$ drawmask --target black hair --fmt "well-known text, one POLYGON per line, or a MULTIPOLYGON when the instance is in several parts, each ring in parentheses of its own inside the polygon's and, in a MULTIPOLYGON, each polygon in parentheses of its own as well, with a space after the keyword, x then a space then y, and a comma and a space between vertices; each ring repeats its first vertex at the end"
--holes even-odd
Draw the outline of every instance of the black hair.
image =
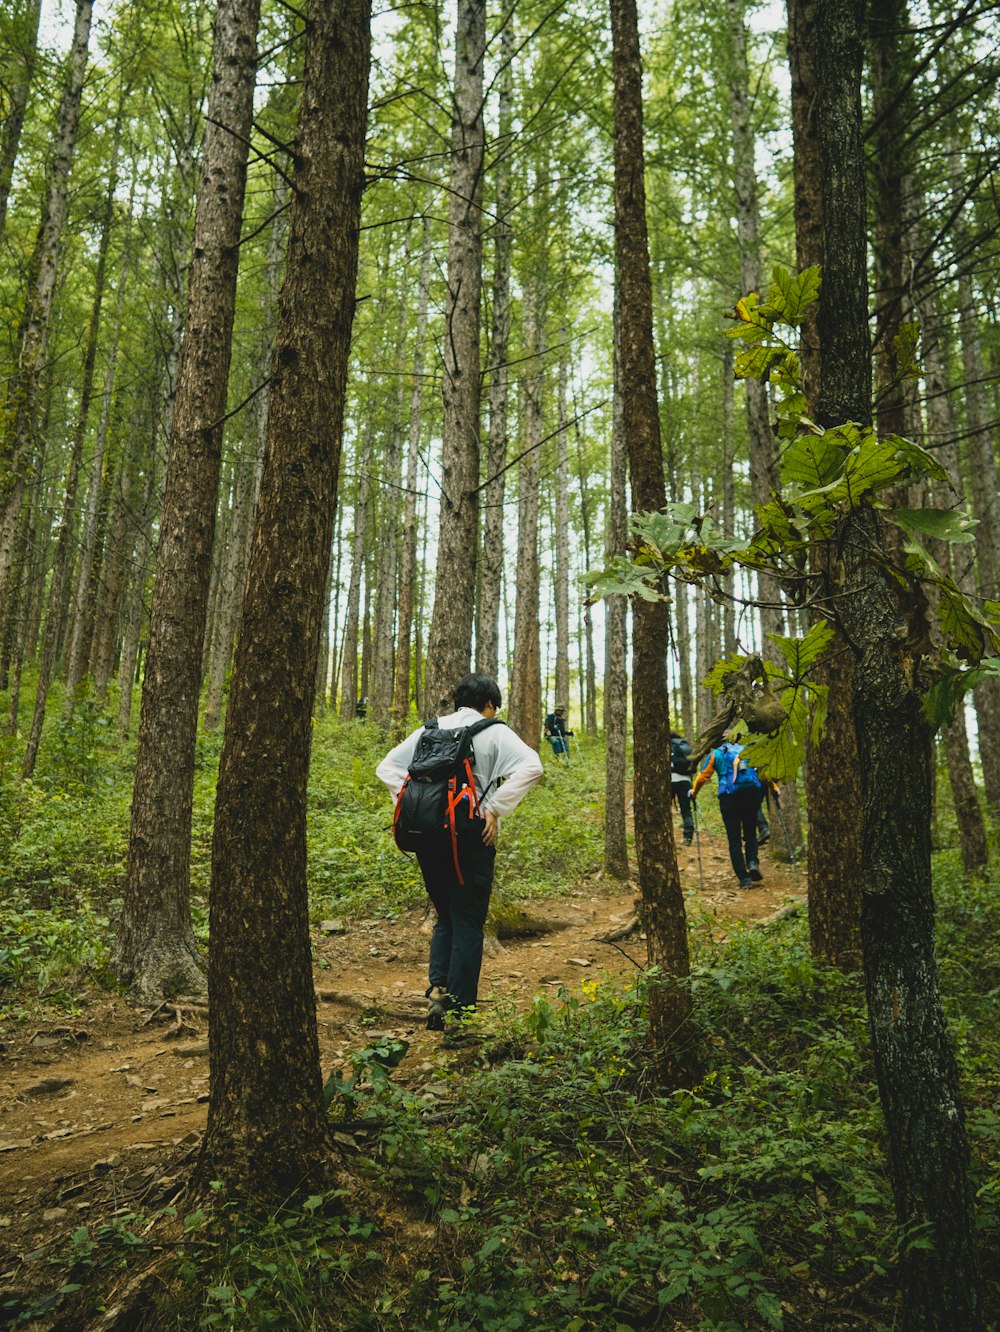
POLYGON ((454 705, 456 710, 466 705, 480 712, 491 702, 497 710, 501 707, 502 696, 497 682, 490 676, 480 673, 470 673, 461 679, 455 687, 454 694, 454 705))

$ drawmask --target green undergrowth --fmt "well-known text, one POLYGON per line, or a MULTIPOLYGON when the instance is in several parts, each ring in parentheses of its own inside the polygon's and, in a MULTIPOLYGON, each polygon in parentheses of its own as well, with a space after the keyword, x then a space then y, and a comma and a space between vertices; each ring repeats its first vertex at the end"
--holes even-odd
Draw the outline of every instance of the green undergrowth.
MULTIPOLYGON (((860 978, 813 965, 804 920, 788 919, 714 941, 708 930, 695 930, 692 983, 701 1065, 695 1085, 666 1095, 654 1086, 647 1036, 646 977, 630 988, 591 978, 553 1000, 537 996, 527 1014, 499 1008, 482 1021, 482 1045, 449 1057, 420 1077, 401 1060, 406 1044, 384 1038, 353 1056, 351 1071, 328 1082, 331 1117, 343 1155, 341 1189, 261 1219, 227 1206, 189 1216, 171 1268, 170 1295, 145 1327, 168 1329, 204 1327, 516 1332, 521 1328, 581 1332, 658 1327, 716 1332, 832 1326, 870 1331, 894 1326, 894 1272, 905 1237, 896 1233, 860 978)), ((994 987, 999 917, 997 882, 972 891, 943 864, 939 874, 941 962, 965 1086, 984 1271, 1000 1272, 1000 1230, 996 1208, 1000 1130, 993 1110, 1000 996, 994 987)), ((130 1259, 129 1240, 80 1232, 86 1270, 130 1259)), ((60 1277, 75 1286, 87 1279, 74 1255, 63 1255, 60 1277)), ((146 1246, 158 1251, 160 1227, 143 1224, 146 1246)))

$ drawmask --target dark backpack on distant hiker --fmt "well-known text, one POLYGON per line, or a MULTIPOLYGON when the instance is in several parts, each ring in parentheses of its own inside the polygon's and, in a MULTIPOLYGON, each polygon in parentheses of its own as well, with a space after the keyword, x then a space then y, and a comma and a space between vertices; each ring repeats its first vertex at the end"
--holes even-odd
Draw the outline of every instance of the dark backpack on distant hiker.
POLYGON ((481 818, 480 805, 473 774, 474 757, 472 743, 474 736, 489 726, 501 723, 495 718, 486 718, 467 727, 441 729, 434 718, 427 721, 419 737, 404 781, 397 798, 393 823, 393 837, 402 851, 415 851, 449 839, 459 884, 464 882, 459 863, 458 839, 475 826, 474 821, 481 818))
POLYGON ((671 739, 671 767, 673 772, 683 776, 690 777, 692 768, 691 759, 691 745, 681 737, 671 739))
POLYGON ((720 796, 733 794, 737 791, 749 788, 761 790, 762 784, 756 770, 740 758, 743 747, 727 743, 720 748, 713 751, 715 760, 715 770, 718 777, 718 790, 720 796))

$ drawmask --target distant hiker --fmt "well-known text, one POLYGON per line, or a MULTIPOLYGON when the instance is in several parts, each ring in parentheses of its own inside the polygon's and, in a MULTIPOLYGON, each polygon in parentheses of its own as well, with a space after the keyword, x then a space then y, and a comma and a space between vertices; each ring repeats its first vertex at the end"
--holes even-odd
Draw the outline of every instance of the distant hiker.
MULTIPOLYGON (((446 1015, 475 1009, 483 950, 483 933, 492 889, 499 818, 511 812, 544 773, 539 756, 495 716, 502 702, 498 684, 488 675, 468 674, 454 690, 454 713, 427 722, 387 754, 375 771, 396 801, 396 842, 414 850, 437 918, 430 942, 427 1027, 444 1031, 446 1015), (427 805, 436 805, 439 811, 435 819, 427 819, 427 805)), ((446 1033, 445 1044, 463 1044, 462 1033, 446 1033)))
POLYGON ((671 731, 671 801, 676 799, 681 812, 684 844, 690 845, 693 840, 695 825, 691 797, 691 777, 692 769, 690 743, 675 731, 671 731))
POLYGON ((566 716, 566 709, 564 705, 559 705, 544 718, 544 735, 551 747, 555 756, 565 755, 568 757, 569 750, 567 737, 575 734, 567 729, 566 716))
POLYGON ((363 722, 366 718, 367 712, 367 699, 364 697, 358 700, 355 707, 355 714, 357 719, 363 722))
POLYGON ((756 821, 763 793, 763 784, 756 770, 740 758, 744 746, 734 742, 728 736, 720 748, 712 750, 706 762, 694 779, 692 795, 695 799, 714 771, 718 780, 718 794, 720 810, 728 839, 731 862, 741 888, 748 889, 763 878, 759 868, 756 821))

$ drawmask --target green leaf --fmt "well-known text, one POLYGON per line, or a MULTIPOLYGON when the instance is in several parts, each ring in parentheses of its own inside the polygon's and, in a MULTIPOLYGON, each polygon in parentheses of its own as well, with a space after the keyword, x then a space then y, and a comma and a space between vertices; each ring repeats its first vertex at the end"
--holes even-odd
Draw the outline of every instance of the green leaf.
POLYGON ((739 378, 764 379, 773 366, 783 361, 787 353, 783 347, 756 345, 740 351, 736 356, 734 362, 734 373, 739 378))
POLYGON ((951 479, 935 454, 915 442, 898 435, 888 435, 884 437, 885 444, 890 444, 895 448, 900 461, 912 477, 921 477, 926 476, 950 485, 951 479))
POLYGON ((654 586, 660 575, 656 568, 638 565, 627 557, 620 556, 611 561, 606 569, 590 571, 584 578, 590 589, 589 598, 594 601, 614 595, 639 596, 644 600, 653 601, 662 599, 662 593, 654 586))
POLYGON ((963 668, 955 658, 945 655, 939 677, 928 693, 924 701, 924 711, 935 731, 943 724, 951 722, 954 718, 956 710, 966 693, 972 690, 985 679, 1000 677, 1000 657, 985 657, 979 666, 972 668, 963 668))
POLYGON ((816 266, 806 269, 794 276, 784 267, 778 266, 774 269, 766 303, 761 306, 761 314, 775 316, 794 326, 801 323, 809 306, 818 298, 821 284, 820 268, 816 266))
POLYGON ((813 625, 804 636, 785 637, 777 634, 768 634, 768 638, 775 643, 788 665, 790 678, 795 683, 802 682, 810 669, 817 663, 833 639, 834 631, 831 625, 821 621, 813 625))
POLYGON ((946 641, 958 658, 977 666, 985 656, 1000 654, 1000 636, 982 612, 948 578, 939 582, 938 615, 946 641))
POLYGON ((974 529, 978 524, 978 520, 961 511, 928 508, 919 510, 903 509, 894 509, 886 513, 886 519, 907 532, 918 532, 933 539, 956 544, 974 541, 974 529))
POLYGON ((782 484, 810 489, 827 485, 841 475, 844 461, 850 446, 835 432, 828 432, 821 435, 803 434, 794 439, 784 451, 781 460, 782 484))

